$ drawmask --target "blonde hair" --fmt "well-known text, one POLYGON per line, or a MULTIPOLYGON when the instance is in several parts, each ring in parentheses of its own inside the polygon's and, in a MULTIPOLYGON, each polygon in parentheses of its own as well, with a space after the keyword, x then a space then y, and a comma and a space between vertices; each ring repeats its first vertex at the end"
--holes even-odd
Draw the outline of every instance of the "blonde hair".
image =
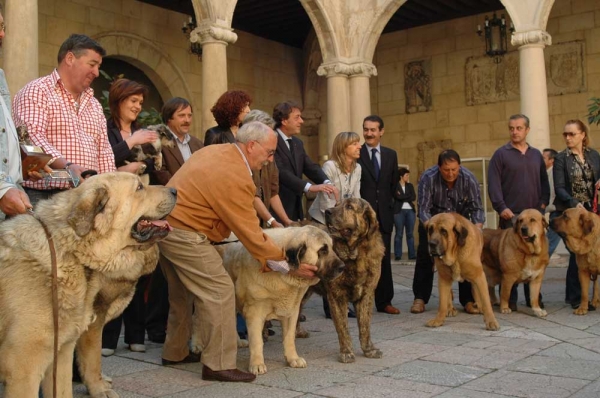
POLYGON ((571 119, 566 122, 565 125, 569 125, 573 124, 577 126, 577 128, 585 134, 585 135, 582 142, 583 146, 584 149, 590 145, 589 130, 589 129, 585 123, 578 119, 571 119))
POLYGON ((346 170, 346 155, 345 151, 347 147, 361 140, 358 134, 354 132, 341 132, 336 136, 332 145, 332 149, 330 158, 336 165, 341 171, 350 173, 353 172, 356 166, 356 161, 354 158, 350 166, 350 170, 346 170))

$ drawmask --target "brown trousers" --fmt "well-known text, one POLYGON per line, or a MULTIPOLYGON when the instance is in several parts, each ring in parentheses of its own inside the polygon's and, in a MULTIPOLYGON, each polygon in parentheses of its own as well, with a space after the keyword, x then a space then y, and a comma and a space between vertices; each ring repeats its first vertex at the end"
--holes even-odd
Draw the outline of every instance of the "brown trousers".
POLYGON ((189 354, 188 343, 191 335, 192 311, 192 303, 201 322, 196 322, 199 329, 195 331, 203 348, 201 362, 212 370, 217 371, 236 368, 237 344, 235 293, 233 282, 224 268, 221 257, 204 234, 174 228, 164 240, 158 243, 161 253, 161 264, 168 282, 170 307, 166 339, 163 349, 163 359, 179 361, 189 354))

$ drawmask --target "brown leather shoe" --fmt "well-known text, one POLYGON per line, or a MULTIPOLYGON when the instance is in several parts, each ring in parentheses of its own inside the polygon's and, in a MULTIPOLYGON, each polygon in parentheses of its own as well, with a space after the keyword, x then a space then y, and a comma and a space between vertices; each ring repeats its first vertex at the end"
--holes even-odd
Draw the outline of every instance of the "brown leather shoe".
POLYGON ((467 302, 465 306, 464 305, 465 312, 469 313, 470 314, 479 314, 480 312, 475 303, 473 302, 467 302))
POLYGON ((391 314, 395 315, 400 314, 400 310, 390 304, 387 304, 383 309, 378 311, 379 312, 388 313, 386 314, 391 314))
POLYGON ((415 299, 410 309, 410 312, 414 314, 419 314, 424 312, 425 310, 425 305, 424 300, 420 299, 415 299))
POLYGON ((250 382, 254 381, 256 377, 254 374, 242 371, 237 369, 233 369, 218 371, 213 371, 204 364, 202 371, 202 379, 205 380, 227 382, 250 382))

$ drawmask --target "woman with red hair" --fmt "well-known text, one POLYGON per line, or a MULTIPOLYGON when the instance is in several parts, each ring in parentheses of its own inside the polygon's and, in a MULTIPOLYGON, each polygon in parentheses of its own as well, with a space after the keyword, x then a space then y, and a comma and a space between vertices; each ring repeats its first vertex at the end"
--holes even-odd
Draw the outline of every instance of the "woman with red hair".
POLYGON ((250 110, 251 98, 246 92, 239 90, 230 90, 221 95, 211 110, 218 125, 209 129, 205 133, 204 145, 207 146, 212 144, 235 143, 235 138, 238 130, 244 118, 250 110))

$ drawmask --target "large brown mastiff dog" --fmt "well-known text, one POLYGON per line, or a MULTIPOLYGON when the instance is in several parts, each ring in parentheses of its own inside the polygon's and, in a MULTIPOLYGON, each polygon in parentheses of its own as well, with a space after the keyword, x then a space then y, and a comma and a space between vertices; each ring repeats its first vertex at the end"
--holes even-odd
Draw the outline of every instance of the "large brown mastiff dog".
POLYGON ((49 245, 40 220, 46 225, 52 236, 56 252, 58 276, 58 352, 57 397, 72 397, 72 362, 76 341, 83 376, 92 397, 117 397, 107 381, 102 379, 100 368, 101 356, 101 333, 104 323, 122 312, 132 297, 137 279, 144 273, 151 272, 157 262, 158 250, 154 242, 168 234, 169 226, 162 219, 173 209, 176 199, 176 191, 165 187, 145 187, 137 176, 129 173, 108 173, 89 178, 76 189, 66 191, 38 204, 35 212, 39 220, 30 215, 22 215, 0 223, 0 380, 5 383, 4 397, 36 397, 42 379, 44 396, 52 397, 53 329, 53 309, 51 295, 51 258, 49 245))
POLYGON ((482 258, 484 270, 486 275, 492 302, 497 302, 494 286, 501 284, 500 301, 500 309, 503 314, 512 313, 508 305, 511 289, 514 283, 529 282, 531 307, 535 315, 539 317, 545 317, 548 313, 539 307, 539 294, 547 265, 549 261, 548 250, 548 240, 544 231, 548 225, 544 217, 537 209, 528 209, 519 214, 514 224, 513 228, 501 230, 483 229, 484 243, 482 258))
POLYGON ((428 236, 429 252, 435 260, 435 265, 438 272, 438 283, 440 303, 437 316, 425 324, 430 327, 437 327, 442 326, 447 316, 455 316, 457 312, 452 305, 452 282, 467 280, 473 284, 476 303, 478 308, 483 310, 484 321, 487 330, 499 330, 499 325, 494 315, 490 301, 486 279, 481 261, 481 253, 483 246, 483 237, 481 231, 467 219, 456 213, 442 213, 434 216, 426 223, 426 227, 428 236))
POLYGON ((574 314, 581 315, 587 314, 588 310, 588 296, 590 281, 593 281, 593 293, 592 304, 597 308, 600 304, 600 293, 598 287, 598 275, 600 272, 600 219, 597 215, 582 208, 573 208, 567 210, 559 217, 552 220, 550 224, 552 229, 556 231, 566 242, 567 247, 576 254, 576 258, 581 289, 581 302, 579 307, 574 310, 574 314))

